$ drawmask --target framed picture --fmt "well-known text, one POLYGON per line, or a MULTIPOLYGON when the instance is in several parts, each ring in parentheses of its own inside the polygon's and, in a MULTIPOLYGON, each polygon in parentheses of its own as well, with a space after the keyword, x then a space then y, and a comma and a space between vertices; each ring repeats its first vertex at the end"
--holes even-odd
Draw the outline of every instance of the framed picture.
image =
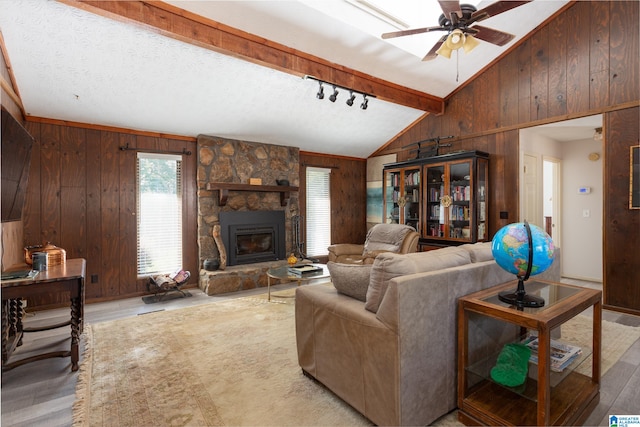
POLYGON ((630 146, 630 186, 629 209, 640 209, 640 145, 636 146, 630 146))

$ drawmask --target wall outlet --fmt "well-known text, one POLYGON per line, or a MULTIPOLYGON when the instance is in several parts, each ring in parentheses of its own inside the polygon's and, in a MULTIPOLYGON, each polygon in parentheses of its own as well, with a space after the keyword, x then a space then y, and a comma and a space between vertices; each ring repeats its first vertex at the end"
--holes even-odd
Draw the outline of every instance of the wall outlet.
POLYGON ((98 281, 98 275, 96 274, 92 274, 91 277, 91 283, 97 283, 98 281))

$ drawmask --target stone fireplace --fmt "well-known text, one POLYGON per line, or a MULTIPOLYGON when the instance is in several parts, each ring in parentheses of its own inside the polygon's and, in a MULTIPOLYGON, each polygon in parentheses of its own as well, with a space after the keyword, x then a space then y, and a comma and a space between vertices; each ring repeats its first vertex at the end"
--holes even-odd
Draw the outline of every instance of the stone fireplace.
MULTIPOLYGON (((198 183, 198 239, 200 270, 199 286, 209 295, 248 289, 266 285, 266 269, 275 262, 273 258, 284 259, 293 249, 292 217, 298 214, 298 192, 291 192, 284 206, 279 192, 268 191, 268 186, 276 186, 276 180, 288 180, 291 186, 299 187, 299 148, 288 147, 199 135, 197 141, 198 163, 197 179, 198 183), (237 253, 241 262, 229 262, 231 251, 225 244, 227 250, 228 266, 225 270, 209 271, 202 269, 204 259, 221 259, 212 234, 214 225, 221 225, 221 234, 224 240, 224 229, 222 220, 235 215, 242 217, 264 212, 272 212, 266 216, 278 216, 281 229, 277 230, 278 236, 258 227, 253 230, 240 230, 240 247, 237 253), (218 190, 208 190, 206 185, 214 183, 227 183, 248 184, 251 178, 261 180, 263 185, 237 191, 230 189, 223 202, 218 190), (272 249, 271 244, 277 244, 284 249, 272 249), (272 251, 268 260, 263 253, 272 251), (247 254, 258 251, 259 255, 247 254), (254 230, 257 236, 251 235, 254 230)), ((265 223, 259 221, 253 225, 265 223)))

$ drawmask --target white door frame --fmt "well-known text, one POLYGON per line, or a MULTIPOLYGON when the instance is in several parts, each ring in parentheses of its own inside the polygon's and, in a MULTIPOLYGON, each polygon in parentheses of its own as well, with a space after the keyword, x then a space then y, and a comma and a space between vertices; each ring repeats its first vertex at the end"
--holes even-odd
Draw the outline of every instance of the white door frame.
MULTIPOLYGON (((562 209, 562 178, 562 164, 561 160, 554 157, 543 155, 543 173, 544 175, 544 163, 547 162, 553 163, 555 167, 553 169, 551 179, 553 180, 553 184, 551 188, 552 194, 552 237, 555 247, 561 247, 562 227, 562 219, 561 215, 562 209)), ((543 175, 543 182, 546 177, 543 175)))

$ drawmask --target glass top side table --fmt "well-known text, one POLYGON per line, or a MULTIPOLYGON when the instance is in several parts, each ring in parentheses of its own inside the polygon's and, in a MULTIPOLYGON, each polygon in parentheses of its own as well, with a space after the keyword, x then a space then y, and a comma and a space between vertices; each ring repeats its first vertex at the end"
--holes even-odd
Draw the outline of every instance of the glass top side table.
POLYGON ((271 268, 267 271, 268 295, 268 300, 271 300, 270 288, 272 279, 275 279, 283 281, 297 281, 297 285, 300 286, 303 282, 307 282, 313 280, 331 277, 329 271, 326 265, 322 264, 311 264, 317 267, 321 267, 323 271, 309 275, 297 275, 290 272, 288 265, 277 266, 271 268))
POLYGON ((516 289, 517 280, 462 297, 458 302, 458 394, 459 420, 465 424, 488 425, 579 425, 586 419, 599 400, 601 345, 601 291, 546 281, 533 280, 525 284, 526 292, 545 298, 545 306, 538 308, 520 308, 501 301, 497 295, 502 291, 516 289), (487 376, 477 375, 474 367, 483 362, 484 353, 474 354, 475 349, 482 346, 491 349, 494 356, 500 351, 503 340, 512 336, 512 342, 517 342, 528 330, 538 334, 538 366, 529 364, 529 372, 525 385, 529 390, 529 394, 495 383, 487 376), (568 369, 558 380, 552 381, 550 352, 552 331, 590 307, 593 311, 592 327, 591 376, 582 374, 573 369, 568 369), (492 337, 494 330, 486 325, 500 326, 514 332, 498 338, 492 337), (488 341, 479 345, 478 340, 488 341))

